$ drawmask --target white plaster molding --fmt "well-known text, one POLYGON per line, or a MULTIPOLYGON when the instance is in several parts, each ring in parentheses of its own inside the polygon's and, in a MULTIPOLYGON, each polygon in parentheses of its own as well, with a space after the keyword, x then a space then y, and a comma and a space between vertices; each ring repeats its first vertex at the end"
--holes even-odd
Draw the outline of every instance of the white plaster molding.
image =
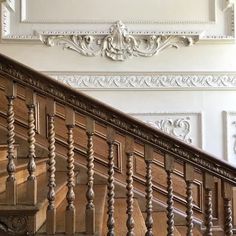
POLYGON ((96 73, 87 72, 82 73, 76 72, 44 72, 55 79, 76 89, 89 90, 200 90, 236 90, 236 72, 213 72, 205 73, 197 72, 193 73, 181 72, 166 72, 144 73, 133 73, 129 72, 125 73, 118 72, 108 73, 104 72, 96 73))
POLYGON ((222 112, 223 116, 223 125, 224 133, 223 131, 224 156, 225 160, 226 160, 232 163, 236 163, 236 111, 224 111, 222 112))
POLYGON ((69 49, 78 53, 84 56, 95 56, 99 55, 104 56, 115 61, 124 61, 135 56, 138 57, 150 57, 157 54, 162 51, 166 49, 171 47, 176 48, 183 46, 187 47, 192 45, 198 40, 198 36, 187 36, 157 35, 152 35, 139 37, 130 35, 128 27, 119 21, 110 27, 110 33, 107 35, 102 37, 100 36, 89 36, 73 35, 40 35, 41 41, 47 46, 51 47, 57 45, 61 46, 65 49, 69 49))
POLYGON ((158 112, 150 113, 128 113, 136 118, 140 119, 153 127, 161 130, 166 133, 187 143, 192 144, 198 147, 203 148, 203 119, 202 112, 158 112))
POLYGON ((5 37, 10 34, 10 13, 9 9, 6 4, 7 3, 2 3, 1 6, 1 27, 2 25, 1 33, 1 37, 5 37))
MULTIPOLYGON (((225 43, 234 42, 235 33, 234 18, 234 6, 235 8, 234 0, 223 0, 224 10, 219 13, 218 9, 222 0, 209 0, 209 21, 194 20, 184 21, 150 21, 148 19, 144 21, 137 19, 129 21, 124 21, 124 23, 129 24, 130 29, 129 34, 133 36, 140 35, 158 35, 162 34, 169 35, 199 35, 199 40, 202 42, 210 42, 225 43), (218 14, 222 14, 220 18, 218 14)), ((44 21, 43 14, 39 22, 31 22, 27 17, 27 8, 28 0, 6 0, 1 4, 7 4, 8 9, 12 9, 6 17, 5 15, 5 22, 13 22, 12 25, 8 24, 8 31, 4 25, 2 20, 2 31, 4 30, 8 33, 2 33, 2 39, 7 40, 21 41, 24 40, 35 42, 35 43, 40 40, 40 34, 55 35, 69 35, 69 34, 94 36, 95 35, 104 35, 109 34, 108 27, 114 23, 114 19, 108 22, 91 21, 67 22, 60 18, 57 22, 50 22, 44 21)))
POLYGON ((158 120, 148 121, 146 123, 154 127, 155 128, 159 129, 166 133, 179 139, 187 143, 191 144, 192 142, 192 137, 189 135, 191 131, 192 127, 190 121, 191 123, 190 117, 185 117, 187 118, 173 118, 175 119, 170 118, 158 120))

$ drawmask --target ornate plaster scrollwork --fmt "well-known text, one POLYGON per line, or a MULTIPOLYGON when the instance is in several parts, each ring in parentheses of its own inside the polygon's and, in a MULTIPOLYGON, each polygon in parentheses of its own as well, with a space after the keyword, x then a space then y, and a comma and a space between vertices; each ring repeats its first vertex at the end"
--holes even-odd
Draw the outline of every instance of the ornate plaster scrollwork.
POLYGON ((159 129, 166 133, 171 135, 184 141, 187 143, 192 143, 192 138, 189 137, 190 131, 191 131, 191 127, 189 119, 189 117, 186 118, 170 119, 164 119, 156 121, 148 121, 147 123, 154 127, 159 129))
POLYGON ((127 59, 131 58, 135 56, 150 57, 166 49, 171 47, 178 48, 181 46, 190 46, 198 40, 198 36, 190 36, 168 35, 131 35, 127 27, 120 21, 111 26, 109 34, 105 36, 99 35, 45 35, 41 34, 40 38, 43 43, 48 46, 60 45, 64 48, 72 50, 77 52, 85 56, 95 56, 100 55, 105 56, 115 61, 123 61, 127 59))

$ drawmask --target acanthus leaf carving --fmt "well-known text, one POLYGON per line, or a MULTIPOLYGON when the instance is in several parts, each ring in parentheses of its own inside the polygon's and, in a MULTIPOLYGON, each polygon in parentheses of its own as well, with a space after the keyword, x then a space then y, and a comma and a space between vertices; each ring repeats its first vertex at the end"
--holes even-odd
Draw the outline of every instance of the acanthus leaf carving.
POLYGON ((142 35, 136 36, 130 35, 128 28, 120 21, 119 21, 110 27, 110 34, 106 35, 105 37, 100 35, 47 35, 41 34, 40 39, 45 45, 50 46, 60 45, 64 48, 69 49, 75 51, 80 54, 86 56, 96 56, 98 55, 105 56, 115 61, 124 61, 130 58, 135 57, 150 57, 157 54, 165 49, 172 47, 177 48, 184 46, 191 46, 198 40, 198 36, 162 35, 142 35))

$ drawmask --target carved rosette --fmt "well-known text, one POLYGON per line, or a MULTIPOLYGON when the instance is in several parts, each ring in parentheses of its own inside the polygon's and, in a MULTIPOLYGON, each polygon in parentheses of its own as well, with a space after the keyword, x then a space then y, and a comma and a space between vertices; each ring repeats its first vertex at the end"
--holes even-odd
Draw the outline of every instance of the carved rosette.
POLYGON ((128 28, 120 20, 110 27, 110 34, 105 36, 97 35, 78 35, 74 34, 64 35, 50 35, 40 34, 40 40, 47 46, 51 46, 60 45, 64 47, 62 48, 69 49, 75 51, 80 54, 86 56, 96 56, 98 55, 105 56, 115 61, 124 61, 135 56, 136 57, 150 57, 157 54, 165 49, 172 47, 177 48, 184 46, 191 46, 198 40, 198 36, 162 35, 140 35, 138 36, 130 34, 128 28))
POLYGON ((29 221, 28 216, 13 215, 11 216, 4 216, 0 217, 0 233, 3 232, 4 232, 10 235, 27 235, 28 231, 28 223, 29 221))

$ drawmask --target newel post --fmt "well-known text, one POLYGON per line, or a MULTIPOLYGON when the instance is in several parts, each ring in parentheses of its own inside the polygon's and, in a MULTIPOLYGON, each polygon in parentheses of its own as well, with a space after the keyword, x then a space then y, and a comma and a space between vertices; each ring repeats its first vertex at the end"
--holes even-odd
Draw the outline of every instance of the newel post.
POLYGON ((6 86, 5 90, 6 92, 6 97, 8 101, 7 118, 7 137, 8 153, 7 157, 8 161, 7 166, 7 170, 8 176, 6 180, 6 203, 12 205, 16 205, 17 201, 17 181, 15 175, 15 171, 16 167, 14 162, 15 156, 14 157, 15 130, 14 121, 15 123, 14 106, 14 101, 17 95, 16 84, 12 81, 8 80, 6 86))

